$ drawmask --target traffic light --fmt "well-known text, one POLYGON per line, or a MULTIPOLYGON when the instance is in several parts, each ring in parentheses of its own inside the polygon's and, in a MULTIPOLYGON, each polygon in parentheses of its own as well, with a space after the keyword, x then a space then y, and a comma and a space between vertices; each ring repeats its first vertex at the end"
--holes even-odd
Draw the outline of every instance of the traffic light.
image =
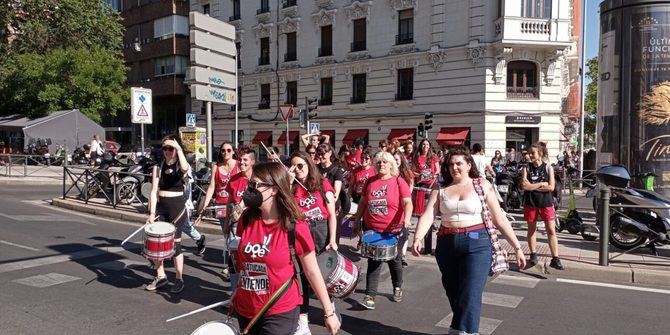
POLYGON ((317 115, 316 111, 318 107, 318 98, 314 97, 306 97, 306 105, 308 120, 309 120, 313 119, 317 117, 317 115))
POLYGON ((429 130, 432 129, 432 120, 433 114, 431 113, 425 113, 424 118, 424 128, 425 130, 429 130))
POLYGON ((300 109, 299 116, 299 120, 300 128, 305 129, 307 128, 307 111, 304 109, 300 109))
POLYGON ((419 123, 418 128, 418 129, 417 133, 418 137, 423 138, 425 137, 425 128, 423 123, 419 123))

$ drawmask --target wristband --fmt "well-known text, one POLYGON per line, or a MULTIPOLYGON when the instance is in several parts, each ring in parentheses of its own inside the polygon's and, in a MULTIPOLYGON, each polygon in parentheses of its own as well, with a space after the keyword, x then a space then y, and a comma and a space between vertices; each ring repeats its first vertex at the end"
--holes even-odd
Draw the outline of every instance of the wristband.
POLYGON ((516 247, 514 247, 515 251, 521 251, 522 249, 522 247, 520 246, 516 247))
POLYGON ((334 311, 330 311, 332 312, 328 314, 324 314, 324 319, 327 319, 335 315, 335 311, 333 310, 334 311))

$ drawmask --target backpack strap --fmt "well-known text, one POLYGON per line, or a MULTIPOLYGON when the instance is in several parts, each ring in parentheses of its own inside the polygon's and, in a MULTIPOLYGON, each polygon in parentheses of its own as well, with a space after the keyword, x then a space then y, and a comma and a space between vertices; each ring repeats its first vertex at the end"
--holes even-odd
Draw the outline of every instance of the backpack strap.
POLYGON ((288 233, 288 237, 290 256, 294 266, 294 275, 298 282, 299 291, 301 296, 303 294, 301 274, 301 272, 298 261, 296 256, 295 243, 296 245, 295 226, 295 221, 292 220, 289 226, 288 233))

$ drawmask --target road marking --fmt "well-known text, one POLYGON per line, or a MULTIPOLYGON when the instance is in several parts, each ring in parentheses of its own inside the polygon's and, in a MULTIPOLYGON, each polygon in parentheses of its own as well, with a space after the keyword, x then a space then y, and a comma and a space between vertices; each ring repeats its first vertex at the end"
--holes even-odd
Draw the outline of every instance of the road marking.
MULTIPOLYGON (((480 317, 480 321, 479 334, 484 335, 489 335, 493 333, 496 329, 504 321, 490 318, 480 317)), ((453 317, 453 313, 449 314, 434 326, 438 327, 445 328, 450 328, 451 322, 453 317)))
MULTIPOLYGON (((141 223, 137 223, 124 221, 98 216, 93 215, 89 213, 84 213, 66 209, 54 206, 55 205, 45 204, 43 200, 23 200, 23 202, 32 204, 39 207, 54 211, 59 211, 66 214, 71 215, 79 216, 83 218, 92 219, 110 222, 121 224, 125 225, 138 227, 142 225, 141 223)), ((97 224, 89 222, 75 221, 78 222, 87 223, 93 225, 97 224)))
POLYGON ((42 288, 48 287, 81 279, 82 278, 65 275, 57 273, 48 273, 50 274, 40 275, 34 276, 21 279, 13 280, 13 282, 33 287, 42 288))
POLYGON ((132 269, 142 267, 150 267, 147 261, 142 262, 128 259, 120 259, 116 260, 97 264, 92 265, 92 267, 106 270, 117 271, 121 271, 127 269, 132 269))
POLYGON ((613 284, 596 282, 584 281, 567 279, 557 278, 556 281, 561 282, 581 285, 592 286, 597 286, 602 287, 622 289, 636 291, 655 293, 670 294, 670 290, 656 289, 650 288, 629 286, 613 284))
POLYGON ((60 216, 46 215, 15 215, 0 213, 0 216, 10 219, 10 220, 22 222, 27 221, 50 222, 76 222, 83 223, 89 225, 95 226, 96 224, 94 223, 82 221, 67 217, 60 216))
POLYGON ((535 288, 540 281, 540 279, 527 277, 516 276, 504 275, 500 275, 492 281, 492 283, 513 286, 527 288, 535 288))
POLYGON ((40 251, 40 250, 35 248, 23 245, 10 242, 2 240, 0 240, 0 243, 7 245, 16 247, 32 251, 40 251))
POLYGON ((59 263, 93 257, 108 254, 117 254, 126 251, 126 249, 119 247, 108 247, 103 249, 91 249, 79 251, 70 254, 49 256, 33 259, 3 264, 0 265, 0 273, 12 272, 13 271, 31 268, 59 263))
POLYGON ((510 295, 487 292, 483 292, 483 298, 482 303, 485 304, 509 308, 516 308, 521 302, 524 298, 519 296, 510 295))

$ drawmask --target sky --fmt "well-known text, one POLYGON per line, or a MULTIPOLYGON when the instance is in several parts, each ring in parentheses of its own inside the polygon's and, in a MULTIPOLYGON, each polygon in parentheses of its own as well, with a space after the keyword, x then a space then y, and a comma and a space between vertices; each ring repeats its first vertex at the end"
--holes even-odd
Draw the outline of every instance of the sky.
MULTIPOLYGON (((585 51, 586 60, 598 56, 599 42, 599 4, 603 1, 599 0, 585 0, 586 4, 585 8, 583 11, 586 16, 586 23, 585 42, 586 46, 585 51)), ((590 82, 587 76, 584 87, 590 82)))

